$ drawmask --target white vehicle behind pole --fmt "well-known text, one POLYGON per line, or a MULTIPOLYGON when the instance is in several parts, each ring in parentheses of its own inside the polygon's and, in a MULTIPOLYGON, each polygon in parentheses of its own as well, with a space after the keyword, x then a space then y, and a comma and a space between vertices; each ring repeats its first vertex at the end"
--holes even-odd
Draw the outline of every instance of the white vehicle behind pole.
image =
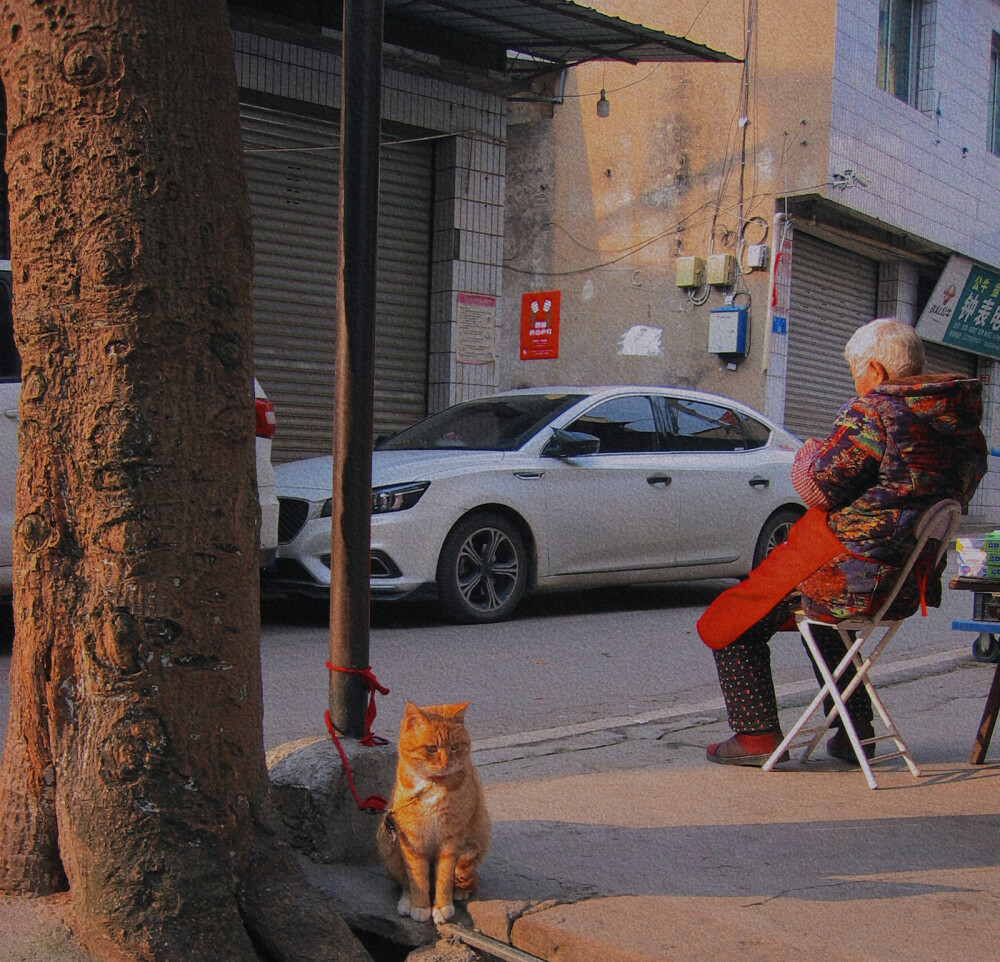
MULTIPOLYGON (((446 618, 476 624, 510 617, 526 591, 744 577, 784 536, 805 509, 790 483, 790 467, 800 441, 759 413, 735 400, 682 388, 619 386, 594 388, 556 387, 513 391, 461 403, 429 417, 375 446, 372 464, 370 590, 372 601, 436 596, 446 618)), ((267 593, 320 597, 329 595, 333 472, 330 456, 280 464, 276 471, 280 507, 278 560, 261 582, 267 593)))
MULTIPOLYGON (((0 598, 9 598, 12 588, 12 538, 17 465, 18 404, 20 385, 20 362, 14 342, 10 306, 10 261, 0 261, 0 598)), ((276 554, 278 530, 278 503, 276 495, 275 473, 271 460, 271 447, 275 429, 274 408, 255 377, 255 442, 258 493, 261 509, 260 544, 260 568, 265 569, 273 564, 276 554)))

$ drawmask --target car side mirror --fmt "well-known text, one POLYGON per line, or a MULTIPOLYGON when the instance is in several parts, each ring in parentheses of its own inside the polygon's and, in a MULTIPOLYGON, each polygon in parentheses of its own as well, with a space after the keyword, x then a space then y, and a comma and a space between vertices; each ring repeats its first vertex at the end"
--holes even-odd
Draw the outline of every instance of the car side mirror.
POLYGON ((557 428, 541 452, 543 457, 568 458, 598 453, 600 446, 599 438, 586 433, 569 431, 557 428))

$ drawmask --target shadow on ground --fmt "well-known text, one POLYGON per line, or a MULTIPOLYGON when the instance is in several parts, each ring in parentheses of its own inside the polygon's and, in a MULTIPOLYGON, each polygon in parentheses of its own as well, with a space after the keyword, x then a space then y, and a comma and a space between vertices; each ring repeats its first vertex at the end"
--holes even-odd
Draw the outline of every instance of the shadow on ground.
MULTIPOLYGON (((695 607, 704 608, 733 581, 717 580, 666 585, 632 586, 541 593, 527 597, 509 621, 520 622, 572 615, 695 607)), ((327 626, 329 619, 329 602, 325 599, 282 597, 266 597, 261 600, 261 623, 315 627, 327 626)), ((376 628, 425 628, 446 623, 434 601, 374 601, 371 606, 371 627, 376 628)))

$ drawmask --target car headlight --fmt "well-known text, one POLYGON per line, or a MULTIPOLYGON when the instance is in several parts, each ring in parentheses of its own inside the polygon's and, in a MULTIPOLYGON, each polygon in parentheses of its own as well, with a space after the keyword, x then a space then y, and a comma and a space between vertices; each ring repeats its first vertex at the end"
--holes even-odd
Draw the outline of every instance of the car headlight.
POLYGON ((384 513, 405 510, 414 506, 429 487, 430 482, 418 482, 381 487, 372 489, 371 510, 372 514, 384 513))

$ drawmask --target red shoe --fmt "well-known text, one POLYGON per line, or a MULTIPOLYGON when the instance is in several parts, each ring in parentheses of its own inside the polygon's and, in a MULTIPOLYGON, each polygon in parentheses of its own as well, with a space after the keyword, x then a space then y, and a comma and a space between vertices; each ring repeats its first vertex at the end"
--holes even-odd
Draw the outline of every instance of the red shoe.
MULTIPOLYGON (((760 734, 737 733, 726 741, 710 744, 706 750, 707 759, 711 762, 719 764, 752 767, 762 767, 783 739, 782 733, 779 730, 760 734)), ((787 750, 777 761, 784 762, 790 760, 787 750)))

